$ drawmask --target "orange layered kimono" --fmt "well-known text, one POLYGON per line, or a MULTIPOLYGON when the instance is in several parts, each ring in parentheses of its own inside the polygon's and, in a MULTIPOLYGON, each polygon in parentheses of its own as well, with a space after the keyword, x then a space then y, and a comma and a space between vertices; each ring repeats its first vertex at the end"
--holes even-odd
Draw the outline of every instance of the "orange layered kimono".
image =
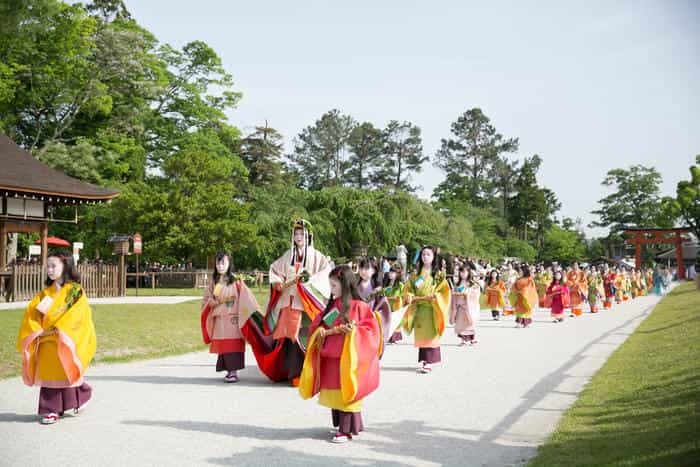
POLYGON ((577 309, 580 308, 584 300, 588 293, 588 283, 584 271, 580 270, 578 271, 572 270, 567 273, 567 284, 569 288, 570 296, 570 306, 577 309))
MULTIPOLYGON (((300 379, 299 391, 302 398, 308 399, 319 393, 319 404, 346 412, 360 412, 362 399, 379 387, 379 355, 382 349, 381 330, 377 314, 371 310, 368 304, 360 300, 352 300, 348 312, 348 319, 354 323, 352 331, 344 335, 340 334, 332 335, 321 338, 319 332, 321 328, 328 329, 343 323, 340 314, 331 325, 327 325, 322 321, 323 313, 319 313, 314 319, 309 328, 311 334, 300 379)), ((341 309, 340 299, 336 299, 333 308, 341 309)))
POLYGON ((485 290, 486 298, 486 305, 489 309, 494 310, 502 310, 505 304, 505 299, 506 287, 503 281, 499 280, 496 284, 487 285, 485 290))
POLYGON ((22 353, 22 376, 25 385, 52 388, 76 387, 83 385, 83 376, 95 353, 96 347, 96 336, 90 307, 82 287, 77 283, 67 283, 58 290, 52 285, 39 292, 27 306, 20 327, 16 348, 22 353), (43 299, 53 301, 44 315, 36 308, 43 299))
POLYGON ((517 318, 531 318, 533 309, 537 306, 539 299, 534 281, 531 277, 522 277, 515 281, 513 288, 516 294, 515 305, 515 313, 517 318))

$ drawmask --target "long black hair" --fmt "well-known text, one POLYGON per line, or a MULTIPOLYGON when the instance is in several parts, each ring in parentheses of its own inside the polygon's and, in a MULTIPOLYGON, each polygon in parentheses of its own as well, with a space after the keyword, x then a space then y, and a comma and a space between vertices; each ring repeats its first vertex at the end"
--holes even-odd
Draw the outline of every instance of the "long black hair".
POLYGON ((549 286, 550 287, 556 283, 558 284, 556 285, 564 285, 565 283, 565 278, 562 270, 554 270, 552 274, 552 281, 549 286), (556 277, 557 273, 559 273, 560 277, 557 281, 556 277))
POLYGON ((423 264, 422 255, 424 250, 429 249, 433 252, 433 260, 431 266, 431 275, 434 279, 436 273, 439 269, 438 256, 435 251, 435 248, 428 246, 423 246, 420 251, 418 258, 418 264, 417 275, 420 276, 422 272, 423 268, 423 264))
POLYGON ((329 274, 329 279, 332 278, 338 280, 341 286, 341 297, 335 297, 331 294, 322 316, 324 316, 332 309, 336 298, 341 298, 341 314, 344 323, 348 323, 348 313, 351 300, 362 300, 357 289, 355 275, 350 267, 346 265, 338 265, 329 274))
POLYGON ((359 275, 359 269, 373 268, 374 272, 370 278, 370 283, 373 290, 381 285, 380 272, 377 262, 375 258, 366 257, 362 257, 359 262, 358 267, 358 278, 356 284, 357 285, 361 284, 362 279, 359 275))
POLYGON ((294 234, 297 230, 301 230, 304 234, 304 248, 302 262, 302 268, 306 268, 308 252, 308 248, 313 246, 313 234, 310 230, 310 226, 309 222, 303 219, 298 219, 293 222, 291 244, 291 260, 290 265, 294 267, 297 257, 297 252, 296 245, 294 241, 294 234))
POLYGON ((468 276, 466 279, 466 286, 470 286, 475 285, 476 281, 474 277, 474 270, 467 265, 463 265, 455 269, 457 279, 455 283, 455 288, 462 284, 461 270, 468 270, 468 276))
POLYGON ((500 273, 497 269, 493 269, 487 273, 486 285, 489 286, 495 283, 497 284, 500 280, 500 273), (496 277, 494 280, 492 277, 492 273, 496 271, 496 277))
MULTIPOLYGON (((403 272, 403 268, 401 264, 397 260, 391 267, 390 272, 396 273, 396 279, 394 283, 401 283, 402 274, 403 272)), ((387 287, 394 284, 391 284, 390 274, 388 272, 384 277, 383 283, 383 287, 387 287)))
POLYGON ((233 260, 230 254, 226 253, 228 252, 218 251, 215 258, 215 263, 213 275, 213 284, 217 284, 222 276, 218 271, 216 264, 220 261, 225 257, 228 257, 229 261, 229 265, 227 270, 224 275, 227 279, 227 284, 231 284, 234 280, 233 271, 233 260))
MULTIPOLYGON (((56 251, 48 253, 47 259, 53 257, 58 258, 63 264, 63 272, 60 279, 62 284, 65 284, 71 282, 80 283, 80 275, 76 267, 73 256, 70 253, 62 251, 56 251)), ((49 286, 56 282, 48 277, 45 281, 45 285, 49 286)))

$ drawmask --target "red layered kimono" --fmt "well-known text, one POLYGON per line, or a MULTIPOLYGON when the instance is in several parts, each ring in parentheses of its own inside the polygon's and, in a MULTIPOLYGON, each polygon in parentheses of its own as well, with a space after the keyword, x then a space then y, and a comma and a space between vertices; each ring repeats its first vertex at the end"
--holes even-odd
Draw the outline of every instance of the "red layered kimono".
MULTIPOLYGON (((382 347, 380 326, 378 317, 364 301, 352 300, 348 312, 348 317, 354 324, 351 332, 344 335, 340 334, 327 336, 322 339, 319 334, 319 328, 329 329, 342 323, 341 315, 329 326, 322 322, 322 314, 317 315, 310 326, 311 335, 300 380, 299 390, 302 397, 308 399, 320 392, 319 403, 325 406, 346 412, 359 412, 361 408, 361 400, 379 386, 379 361, 378 357, 382 347)), ((333 305, 340 311, 342 304, 338 298, 333 305)))

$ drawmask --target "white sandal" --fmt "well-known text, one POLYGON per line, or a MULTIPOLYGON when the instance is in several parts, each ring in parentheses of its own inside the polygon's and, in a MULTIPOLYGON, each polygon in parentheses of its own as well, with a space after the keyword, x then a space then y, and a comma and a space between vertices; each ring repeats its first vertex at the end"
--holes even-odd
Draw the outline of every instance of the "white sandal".
POLYGON ((47 413, 49 414, 44 414, 41 416, 40 423, 44 425, 55 424, 58 419, 58 414, 54 413, 47 413))
POLYGON ((337 444, 341 444, 346 443, 352 439, 351 435, 343 433, 337 432, 331 440, 331 442, 337 444))

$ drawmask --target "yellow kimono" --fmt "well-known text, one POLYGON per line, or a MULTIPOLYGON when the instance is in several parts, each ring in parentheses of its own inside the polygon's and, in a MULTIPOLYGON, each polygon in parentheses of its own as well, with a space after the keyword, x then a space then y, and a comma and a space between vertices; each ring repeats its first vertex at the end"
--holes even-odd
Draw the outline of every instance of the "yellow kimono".
POLYGON ((440 338, 443 333, 450 309, 451 291, 445 277, 438 275, 434 278, 429 274, 425 273, 419 276, 414 274, 404 286, 404 302, 411 303, 404 318, 404 330, 408 333, 415 332, 414 339, 414 346, 420 348, 435 348, 440 346, 440 338), (415 301, 415 298, 427 296, 432 294, 436 297, 429 301, 415 301))
POLYGON ((52 285, 39 292, 27 306, 20 328, 16 349, 21 352, 23 365, 22 374, 25 385, 51 388, 63 388, 83 385, 83 376, 95 353, 96 345, 96 337, 90 309, 83 288, 78 283, 66 283, 59 291, 52 285), (52 303, 43 315, 37 307, 43 301, 52 303))

